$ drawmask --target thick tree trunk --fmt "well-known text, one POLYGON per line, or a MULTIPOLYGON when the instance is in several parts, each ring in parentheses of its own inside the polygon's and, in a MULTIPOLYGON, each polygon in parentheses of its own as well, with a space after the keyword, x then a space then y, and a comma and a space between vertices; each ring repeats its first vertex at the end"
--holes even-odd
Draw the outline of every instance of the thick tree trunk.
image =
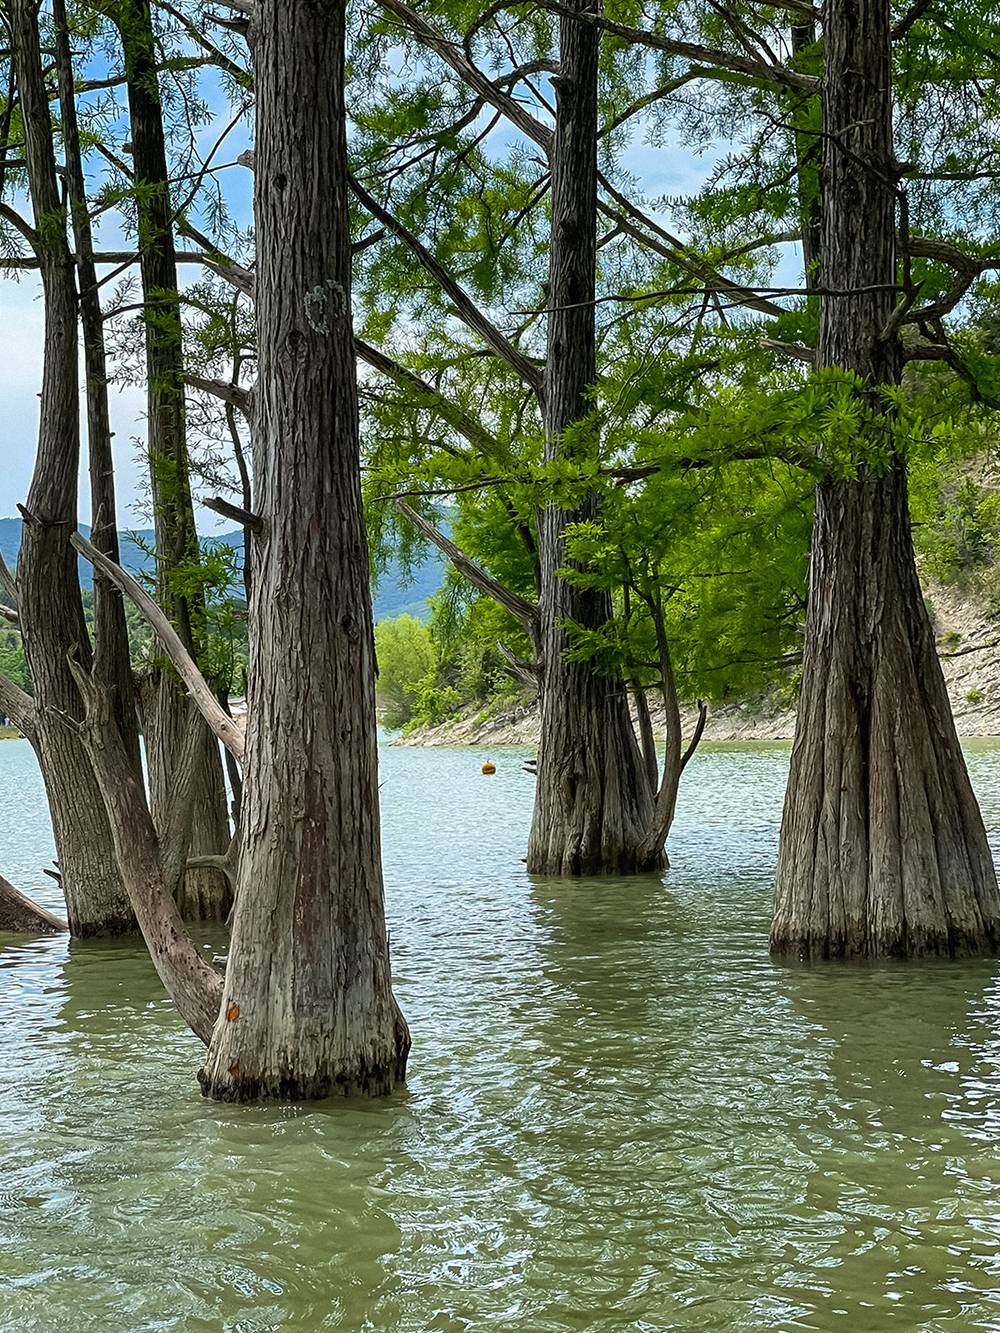
MULTIPOLYGON (((807 956, 955 955, 994 951, 1000 936, 1000 895, 983 824, 967 775, 914 563, 909 524, 905 461, 899 456, 878 476, 862 467, 858 479, 823 482, 817 492, 802 691, 782 830, 771 941, 773 951, 807 956)), ((899 348, 888 324, 894 307, 895 251, 889 16, 888 0, 832 0, 826 9, 825 142, 822 256, 823 286, 857 295, 822 298, 819 364, 856 372, 867 386, 899 383, 899 348)))
POLYGON ((360 491, 357 400, 350 299, 351 280, 344 93, 345 0, 260 0, 255 30, 258 102, 255 192, 260 357, 254 446, 257 508, 265 521, 252 589, 248 725, 239 884, 222 1010, 201 1077, 206 1094, 222 1099, 323 1097, 338 1093, 384 1094, 403 1078, 410 1037, 392 995, 380 856, 373 642, 366 539, 360 491))
POLYGON ((48 98, 42 75, 35 7, 27 0, 13 0, 9 9, 25 129, 26 151, 45 303, 44 365, 37 455, 23 523, 19 567, 19 604, 25 649, 35 691, 37 751, 46 788, 71 931, 77 935, 115 934, 134 929, 134 920, 117 868, 104 808, 91 766, 76 734, 63 718, 79 716, 79 700, 66 659, 74 646, 85 660, 91 652, 81 602, 76 556, 68 540, 76 525, 79 430, 77 354, 77 306, 73 264, 63 227, 52 222, 60 216, 48 98))
MULTIPOLYGON (((594 515, 592 505, 572 513, 550 504, 538 515, 542 670, 540 684, 541 724, 537 790, 527 860, 529 872, 544 875, 585 875, 629 873, 662 865, 661 856, 649 862, 638 853, 652 813, 651 790, 630 720, 626 686, 621 679, 597 673, 591 663, 567 661, 567 619, 591 629, 608 621, 612 610, 608 593, 574 587, 557 573, 566 563, 563 534, 568 523, 594 515)), ((581 440, 569 445, 565 433, 589 414, 587 394, 596 380, 595 313, 597 158, 597 81, 600 30, 567 14, 560 19, 561 72, 556 80, 557 114, 553 153, 547 372, 545 401, 546 461, 552 461, 588 446, 581 440)), ((589 0, 571 0, 571 7, 590 12, 589 0)))

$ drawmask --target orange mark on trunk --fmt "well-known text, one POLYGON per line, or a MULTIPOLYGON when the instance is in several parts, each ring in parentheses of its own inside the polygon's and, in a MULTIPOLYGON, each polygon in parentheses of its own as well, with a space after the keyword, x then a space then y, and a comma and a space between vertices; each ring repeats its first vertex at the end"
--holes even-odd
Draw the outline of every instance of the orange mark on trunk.
POLYGON ((240 1017, 240 1006, 234 1002, 231 1002, 226 1009, 226 1017, 227 1021, 234 1021, 240 1017))

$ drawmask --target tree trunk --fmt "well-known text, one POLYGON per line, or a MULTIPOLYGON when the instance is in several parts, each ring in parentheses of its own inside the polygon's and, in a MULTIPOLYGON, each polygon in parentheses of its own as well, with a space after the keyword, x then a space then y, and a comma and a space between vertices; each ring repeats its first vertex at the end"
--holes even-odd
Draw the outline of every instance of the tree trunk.
POLYGON ((384 1094, 403 1078, 410 1038, 391 991, 380 854, 373 641, 366 538, 360 490, 357 397, 350 300, 351 278, 344 94, 345 0, 260 0, 255 29, 258 103, 255 196, 259 370, 254 448, 257 506, 265 524, 252 587, 248 725, 239 884, 222 1010, 201 1077, 205 1094, 227 1100, 324 1097, 336 1093, 384 1094))
MULTIPOLYGON (((133 772, 114 718, 108 692, 80 666, 74 671, 76 687, 83 702, 84 719, 77 729, 90 757, 100 787, 124 880, 154 966, 183 1019, 198 1037, 208 1045, 215 1025, 222 991, 222 978, 188 935, 175 900, 176 878, 181 872, 194 777, 191 745, 178 767, 178 779, 184 790, 179 790, 162 835, 155 829, 142 785, 133 772)), ((189 735, 195 737, 198 730, 192 726, 189 735)))
MULTIPOLYGON (((540 600, 542 661, 540 687, 541 725, 537 789, 527 860, 528 871, 543 875, 586 875, 628 873, 663 865, 661 856, 648 863, 638 853, 652 813, 651 791, 630 720, 626 685, 620 678, 598 674, 591 663, 567 661, 567 619, 591 630, 605 623, 613 613, 608 593, 574 587, 557 573, 566 563, 563 535, 567 524, 595 515, 593 504, 571 513, 549 503, 539 515, 540 600)), ((561 71, 556 79, 557 112, 552 161, 552 201, 547 366, 545 399, 546 461, 594 451, 581 437, 569 443, 565 432, 588 416, 588 393, 596 381, 595 312, 597 161, 597 86, 599 29, 564 13, 560 20, 561 71)), ((571 7, 581 13, 593 9, 587 0, 571 0, 571 7)))
MULTIPOLYGON (((909 521, 905 459, 898 455, 884 471, 820 484, 816 499, 802 691, 781 837, 771 941, 773 951, 812 957, 993 953, 1000 935, 1000 895, 986 836, 961 752, 914 563, 909 521)), ((856 372, 867 386, 899 383, 899 345, 888 326, 894 306, 895 246, 889 17, 888 0, 832 0, 826 8, 824 105, 825 137, 822 257, 823 287, 858 294, 821 299, 819 364, 856 372)), ((879 407, 876 393, 862 390, 870 407, 879 407)))
MULTIPOLYGON (((197 562, 198 552, 187 446, 183 348, 173 216, 150 0, 124 0, 117 19, 125 65, 135 179, 143 185, 137 197, 141 282, 145 307, 148 399, 148 444, 157 559, 158 600, 167 611, 187 649, 197 661, 205 632, 204 596, 183 590, 177 575, 197 562)), ((146 710, 145 729, 154 821, 162 823, 178 742, 186 727, 187 700, 169 673, 159 673, 157 707, 146 710)), ((230 839, 221 756, 207 726, 203 730, 201 792, 191 832, 191 854, 224 854, 230 839)), ((194 919, 225 919, 231 906, 227 879, 211 868, 192 869, 182 892, 182 910, 194 919)))
POLYGON ((68 924, 22 894, 5 878, 0 874, 0 932, 36 934, 49 934, 66 932, 68 924))
MULTIPOLYGON (((80 316, 83 335, 88 434, 88 458, 92 519, 91 539, 96 547, 117 564, 120 560, 112 439, 108 395, 104 326, 94 254, 76 106, 71 47, 64 0, 52 0, 66 174, 77 260, 80 316)), ((93 571, 95 671, 111 693, 116 720, 135 773, 141 774, 138 719, 129 641, 122 593, 98 570, 93 571)))
MULTIPOLYGON (((169 810, 175 779, 175 768, 188 726, 188 700, 172 673, 158 668, 141 676, 140 695, 152 814, 158 830, 162 830, 169 810)), ((199 723, 197 792, 190 831, 190 853, 193 858, 225 854, 230 836, 218 743, 206 722, 199 723)), ((208 863, 189 868, 178 888, 178 905, 185 920, 225 921, 232 908, 232 891, 227 877, 208 863)))
POLYGON ((659 768, 654 731, 645 687, 637 680, 633 680, 631 685, 636 717, 640 749, 645 767, 650 789, 654 790, 658 784, 659 768))
POLYGON ((36 11, 30 0, 11 0, 10 19, 25 130, 26 152, 44 296, 44 363, 37 455, 24 517, 19 563, 19 604, 24 644, 35 692, 37 749, 48 799, 71 932, 77 935, 117 934, 134 929, 134 919, 118 873, 104 808, 91 766, 75 732, 63 719, 79 716, 80 702, 66 659, 74 647, 85 661, 91 652, 81 602, 76 556, 68 540, 76 525, 79 446, 76 291, 73 264, 64 230, 56 179, 49 105, 42 73, 36 11))

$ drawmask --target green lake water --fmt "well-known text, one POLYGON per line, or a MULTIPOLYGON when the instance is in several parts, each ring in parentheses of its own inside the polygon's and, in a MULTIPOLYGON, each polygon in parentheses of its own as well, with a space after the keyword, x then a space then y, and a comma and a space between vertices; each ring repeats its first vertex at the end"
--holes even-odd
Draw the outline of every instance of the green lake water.
MULTIPOLYGON (((728 747, 701 752, 686 775, 668 875, 616 882, 531 882, 522 866, 534 782, 513 752, 496 753, 497 776, 480 776, 484 750, 382 750, 386 877, 397 992, 414 1034, 408 1089, 384 1103, 236 1109, 202 1102, 194 1077, 201 1048, 176 1019, 140 946, 0 939, 0 1330, 119 1333, 150 1330, 335 1330, 347 1333, 792 1330, 1000 1330, 1000 970, 995 963, 877 967, 775 965, 766 954, 770 886, 788 755, 783 747, 728 747)), ((40 782, 27 745, 0 744, 0 870, 27 890, 55 902, 40 868, 52 854, 40 782)), ((970 766, 991 829, 1000 826, 1000 747, 969 747, 970 766)))

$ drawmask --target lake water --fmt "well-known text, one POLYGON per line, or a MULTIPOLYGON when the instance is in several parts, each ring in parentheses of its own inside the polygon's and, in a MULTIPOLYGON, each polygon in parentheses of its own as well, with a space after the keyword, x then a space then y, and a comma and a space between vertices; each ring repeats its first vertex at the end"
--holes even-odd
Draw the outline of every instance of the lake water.
MULTIPOLYGON (((140 947, 0 938, 3 1059, 0 1069, 0 1329, 13 1331, 280 1330, 404 1333, 732 1330, 1000 1330, 1000 970, 995 963, 877 967, 774 965, 766 954, 769 897, 788 750, 736 747, 703 751, 687 770, 669 874, 619 882, 530 882, 522 865, 534 783, 513 752, 496 753, 497 776, 480 776, 484 750, 382 750, 385 862, 397 992, 414 1034, 409 1087, 385 1103, 239 1109, 202 1102, 194 1077, 201 1049, 174 1016, 140 947)), ((54 888, 38 871, 52 854, 40 783, 25 743, 0 744, 0 871, 54 906, 54 888)), ((1000 826, 1000 747, 970 748, 970 764, 990 827, 1000 826)))

